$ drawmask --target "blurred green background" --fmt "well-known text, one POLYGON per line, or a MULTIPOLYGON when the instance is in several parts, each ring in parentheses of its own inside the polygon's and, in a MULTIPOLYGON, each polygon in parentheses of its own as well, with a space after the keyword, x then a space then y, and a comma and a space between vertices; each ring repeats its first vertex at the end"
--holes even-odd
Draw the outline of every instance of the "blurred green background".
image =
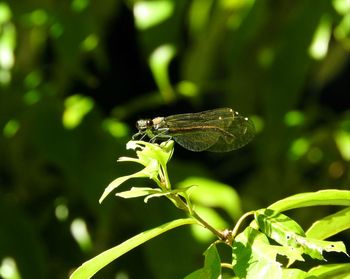
MULTIPOLYGON (((254 120, 258 132, 253 142, 238 151, 222 154, 189 152, 177 145, 169 169, 173 185, 198 185, 201 204, 217 211, 202 211, 217 224, 230 228, 242 212, 263 207, 291 194, 328 188, 349 189, 350 133, 350 34, 350 5, 348 0, 293 1, 241 0, 161 0, 157 1, 77 0, 18 0, 0 1, 0 278, 67 278, 68 274, 86 260, 144 230, 182 216, 168 201, 155 199, 144 205, 142 199, 124 200, 110 195, 102 205, 97 203, 105 187, 116 177, 132 173, 139 168, 128 163, 116 163, 117 157, 134 154, 125 150, 125 145, 135 131, 134 122, 140 118, 199 111, 219 107, 231 107, 254 120), (219 205, 224 192, 232 198, 219 205), (215 201, 205 202, 209 194, 215 201), (234 188, 241 200, 235 199, 234 188)), ((136 249, 105 268, 96 278, 181 278, 202 265, 202 253, 211 240, 188 228, 179 228, 136 249)), ((290 212, 291 216, 306 228, 315 220, 338 209, 324 207, 290 212)), ((149 181, 138 180, 122 187, 123 191, 129 186, 151 186, 149 181)), ((350 233, 338 236, 349 246, 350 233)))

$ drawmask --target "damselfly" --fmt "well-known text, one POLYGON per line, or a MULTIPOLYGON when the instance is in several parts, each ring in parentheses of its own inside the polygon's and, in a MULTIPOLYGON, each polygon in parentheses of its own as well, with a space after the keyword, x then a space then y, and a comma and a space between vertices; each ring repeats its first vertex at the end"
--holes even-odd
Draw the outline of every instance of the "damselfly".
POLYGON ((240 115, 239 113, 230 108, 221 108, 195 113, 180 114, 164 117, 157 117, 153 119, 142 119, 136 122, 136 126, 139 132, 132 137, 134 138, 148 136, 153 141, 158 140, 165 140, 173 138, 176 142, 185 148, 192 151, 202 151, 206 150, 216 152, 225 152, 237 149, 247 144, 255 136, 255 130, 253 122, 249 119, 240 115))

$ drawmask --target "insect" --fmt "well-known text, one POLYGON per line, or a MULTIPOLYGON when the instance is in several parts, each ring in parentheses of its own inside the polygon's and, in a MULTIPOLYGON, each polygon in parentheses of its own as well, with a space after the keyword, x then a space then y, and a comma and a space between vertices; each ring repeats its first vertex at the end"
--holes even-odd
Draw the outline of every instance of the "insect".
POLYGON ((230 108, 220 108, 196 113, 177 114, 165 117, 158 117, 151 119, 142 119, 137 121, 136 125, 138 132, 132 138, 148 136, 152 141, 173 139, 183 147, 189 150, 198 152, 205 150, 215 152, 225 152, 237 149, 245 145, 251 141, 255 134, 255 130, 253 122, 249 119, 240 115, 239 113, 230 108))

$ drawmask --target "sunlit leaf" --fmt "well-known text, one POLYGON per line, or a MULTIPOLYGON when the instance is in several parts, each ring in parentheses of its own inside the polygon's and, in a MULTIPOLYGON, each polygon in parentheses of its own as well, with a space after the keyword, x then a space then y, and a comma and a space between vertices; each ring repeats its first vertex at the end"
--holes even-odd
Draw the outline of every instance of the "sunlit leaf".
POLYGON ((333 242, 314 239, 305 236, 305 234, 301 227, 293 220, 283 214, 274 212, 268 209, 266 210, 260 210, 255 213, 255 219, 259 225, 259 229, 263 231, 265 234, 274 240, 279 244, 296 248, 301 248, 303 253, 310 255, 313 258, 323 260, 323 251, 330 252, 341 252, 346 253, 345 245, 341 242, 333 242))
POLYGON ((211 279, 216 279, 220 278, 221 272, 221 262, 220 257, 215 245, 211 245, 204 253, 205 257, 204 267, 192 273, 185 277, 185 279, 204 279, 202 278, 211 279))
POLYGON ((329 190, 322 190, 315 192, 310 192, 298 194, 281 200, 269 206, 268 208, 279 212, 302 207, 314 206, 327 205, 350 206, 350 191, 342 190, 331 189, 329 190))
MULTIPOLYGON (((106 188, 99 201, 100 203, 104 200, 106 196, 122 184, 128 180, 134 178, 148 178, 158 182, 158 178, 160 170, 160 166, 166 169, 166 164, 171 157, 173 152, 173 141, 169 141, 160 146, 156 144, 140 141, 129 141, 127 144, 127 148, 136 150, 137 156, 139 158, 122 157, 118 159, 118 162, 133 162, 138 163, 145 166, 142 170, 130 175, 119 177, 110 183, 106 188)), ((123 193, 126 195, 128 193, 123 193)))
MULTIPOLYGON (((255 212, 254 216, 259 226, 259 229, 263 232, 268 236, 273 239, 278 243, 282 245, 290 245, 293 240, 293 235, 297 235, 304 236, 305 234, 303 230, 300 225, 286 215, 279 213, 277 213, 269 209, 263 209, 255 212)), ((293 245, 295 247, 297 246, 293 245)))
POLYGON ((313 268, 306 274, 309 276, 314 276, 320 279, 337 278, 349 279, 350 269, 350 265, 349 263, 345 263, 343 264, 335 264, 321 265, 313 268))
POLYGON ((103 203, 102 202, 106 197, 109 194, 123 183, 130 179, 135 178, 141 178, 148 177, 149 175, 148 173, 143 170, 140 171, 135 173, 134 174, 125 176, 119 177, 110 183, 105 189, 102 195, 99 200, 99 203, 103 203))
POLYGON ((350 207, 349 207, 331 215, 325 217, 313 223, 311 227, 306 231, 306 236, 312 238, 321 239, 325 239, 338 233, 350 229, 350 207))
MULTIPOLYGON (((164 167, 165 167, 167 163, 170 159, 173 153, 173 148, 174 142, 170 140, 160 145, 142 141, 129 141, 127 144, 127 149, 131 149, 136 150, 137 155, 138 159, 136 160, 132 159, 132 160, 141 164, 148 167, 150 161, 154 160, 164 167)), ((123 157, 118 160, 121 161, 126 161, 126 157, 123 157)))
POLYGON ((132 187, 130 190, 117 193, 116 196, 124 198, 135 198, 149 195, 154 194, 161 193, 163 192, 159 189, 143 187, 132 187))
POLYGON ((265 235, 250 227, 248 227, 234 239, 233 246, 233 268, 236 275, 240 278, 282 278, 282 265, 276 261, 277 252, 270 248, 269 241, 265 235))
POLYGON ((336 241, 326 241, 297 236, 295 239, 297 244, 302 245, 300 246, 304 249, 304 253, 310 255, 312 258, 317 259, 324 260, 323 254, 324 250, 326 252, 339 252, 343 253, 347 255, 346 248, 343 242, 339 241, 335 242, 336 241))
POLYGON ((114 260, 118 258, 133 249, 149 240, 165 232, 180 226, 194 224, 197 222, 191 218, 186 219, 181 219, 175 220, 150 230, 141 233, 114 247, 110 249, 105 251, 97 256, 82 264, 79 268, 74 271, 70 277, 72 279, 90 278, 100 270, 114 260))

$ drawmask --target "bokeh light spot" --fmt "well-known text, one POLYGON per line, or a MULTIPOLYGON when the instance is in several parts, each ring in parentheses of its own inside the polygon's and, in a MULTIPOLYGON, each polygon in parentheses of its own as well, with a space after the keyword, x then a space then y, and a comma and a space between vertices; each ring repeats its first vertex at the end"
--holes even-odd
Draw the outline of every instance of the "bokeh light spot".
POLYGON ((83 118, 87 113, 91 111, 94 106, 94 102, 91 98, 87 97, 78 94, 68 97, 65 101, 65 110, 63 114, 63 123, 64 127, 68 129, 72 129, 78 126, 81 122, 83 118))
POLYGON ((177 84, 177 91, 184 96, 189 97, 194 97, 198 96, 199 91, 197 86, 195 83, 188 81, 182 81, 177 84))
POLYGON ((39 92, 40 91, 35 90, 31 90, 27 92, 26 92, 24 96, 23 97, 24 103, 28 105, 32 105, 36 103, 40 100, 41 96, 39 92))
POLYGON ((44 25, 47 21, 48 20, 48 16, 46 12, 47 11, 45 11, 41 9, 38 9, 34 11, 30 14, 30 20, 33 25, 40 26, 44 25))
POLYGON ((337 161, 333 162, 329 165, 328 172, 330 176, 331 177, 335 179, 341 178, 340 177, 344 174, 344 170, 345 170, 344 166, 341 161, 337 161))
POLYGON ((345 15, 345 14, 350 12, 350 1, 348 0, 333 0, 332 3, 335 10, 340 14, 345 15))
POLYGON ((304 155, 305 155, 308 150, 309 150, 310 146, 309 140, 308 140, 305 138, 297 138, 292 144, 289 151, 290 157, 295 160, 298 159, 304 155))
POLYGON ((103 128, 113 136, 113 137, 118 138, 126 137, 129 133, 129 130, 127 125, 126 124, 113 119, 105 119, 102 124, 103 128))
POLYGON ((334 33, 335 37, 339 40, 342 40, 347 38, 350 32, 350 13, 346 15, 345 15, 337 27, 335 28, 334 33))
POLYGON ((6 70, 4 70, 0 69, 0 84, 8 84, 11 80, 11 75, 10 71, 6 70))
POLYGON ((90 51, 94 50, 97 46, 99 42, 99 38, 94 34, 91 34, 85 38, 82 43, 82 49, 85 51, 90 51))
POLYGON ((2 2, 0 4, 0 24, 6 23, 7 22, 11 20, 12 15, 11 11, 9 7, 6 3, 2 2))
POLYGON ((0 277, 4 279, 20 279, 22 278, 17 267, 16 261, 11 257, 4 257, 0 265, 0 277))
POLYGON ((115 274, 115 279, 128 279, 130 278, 128 274, 124 271, 118 271, 116 275, 115 274))
POLYGON ((335 133, 335 140, 340 153, 344 160, 350 161, 350 132, 348 132, 344 130, 341 130, 335 133))
POLYGON ((321 161, 323 157, 323 151, 319 148, 315 147, 311 147, 307 154, 307 159, 312 163, 317 163, 321 161))
POLYGON ((83 219, 79 218, 75 218, 72 223, 70 227, 72 236, 77 242, 80 247, 83 251, 87 251, 91 250, 92 246, 92 242, 88 231, 86 223, 83 219))
POLYGON ((261 49, 258 54, 258 58, 257 58, 259 65, 263 68, 267 68, 272 64, 274 60, 275 54, 274 50, 272 48, 268 48, 266 47, 262 49, 261 49))
POLYGON ((146 29, 158 24, 163 21, 170 17, 173 12, 174 8, 174 2, 167 0, 160 1, 138 1, 134 6, 133 13, 134 11, 135 22, 137 27, 142 30, 146 29))
POLYGON ((42 77, 40 72, 36 71, 33 71, 26 76, 24 81, 26 86, 31 89, 37 87, 42 81, 42 77))
POLYGON ((58 204, 55 208, 55 214, 56 218, 60 221, 64 221, 68 218, 69 214, 69 210, 66 204, 60 203, 62 204, 58 204))
POLYGON ((171 60, 175 55, 177 49, 173 45, 167 44, 161 46, 154 50, 150 57, 149 62, 153 75, 160 90, 163 96, 166 101, 170 101, 174 99, 174 93, 169 79, 168 72, 168 67, 171 60))
POLYGON ((87 8, 90 2, 89 0, 73 0, 71 3, 71 7, 73 11, 77 12, 81 12, 87 8))
POLYGON ((299 126, 304 123, 305 118, 304 114, 300 111, 293 110, 295 111, 291 111, 287 112, 284 119, 287 126, 299 126))
POLYGON ((326 55, 328 51, 328 47, 331 34, 331 25, 332 23, 330 18, 328 15, 324 15, 321 19, 319 25, 316 30, 311 44, 309 48, 309 55, 316 60, 320 60, 324 58, 326 55))
POLYGON ((264 128, 265 123, 264 122, 263 118, 259 117, 261 116, 254 115, 249 117, 253 122, 255 127, 255 129, 256 133, 260 133, 264 128))
POLYGON ((3 133, 4 137, 9 138, 13 137, 16 134, 20 127, 20 123, 15 119, 10 119, 6 124, 3 129, 3 133))
POLYGON ((61 24, 57 23, 56 23, 51 26, 50 31, 51 35, 55 38, 59 38, 63 33, 63 26, 61 24))
MULTIPOLYGON (((3 13, 1 22, 0 23, 0 83, 6 85, 11 81, 11 70, 15 63, 15 59, 14 50, 16 43, 16 29, 13 23, 9 21, 3 21, 6 19, 10 20, 10 12, 7 6, 1 5, 0 9, 7 10, 2 12, 3 13)), ((0 13, 1 15, 1 10, 0 13)))

